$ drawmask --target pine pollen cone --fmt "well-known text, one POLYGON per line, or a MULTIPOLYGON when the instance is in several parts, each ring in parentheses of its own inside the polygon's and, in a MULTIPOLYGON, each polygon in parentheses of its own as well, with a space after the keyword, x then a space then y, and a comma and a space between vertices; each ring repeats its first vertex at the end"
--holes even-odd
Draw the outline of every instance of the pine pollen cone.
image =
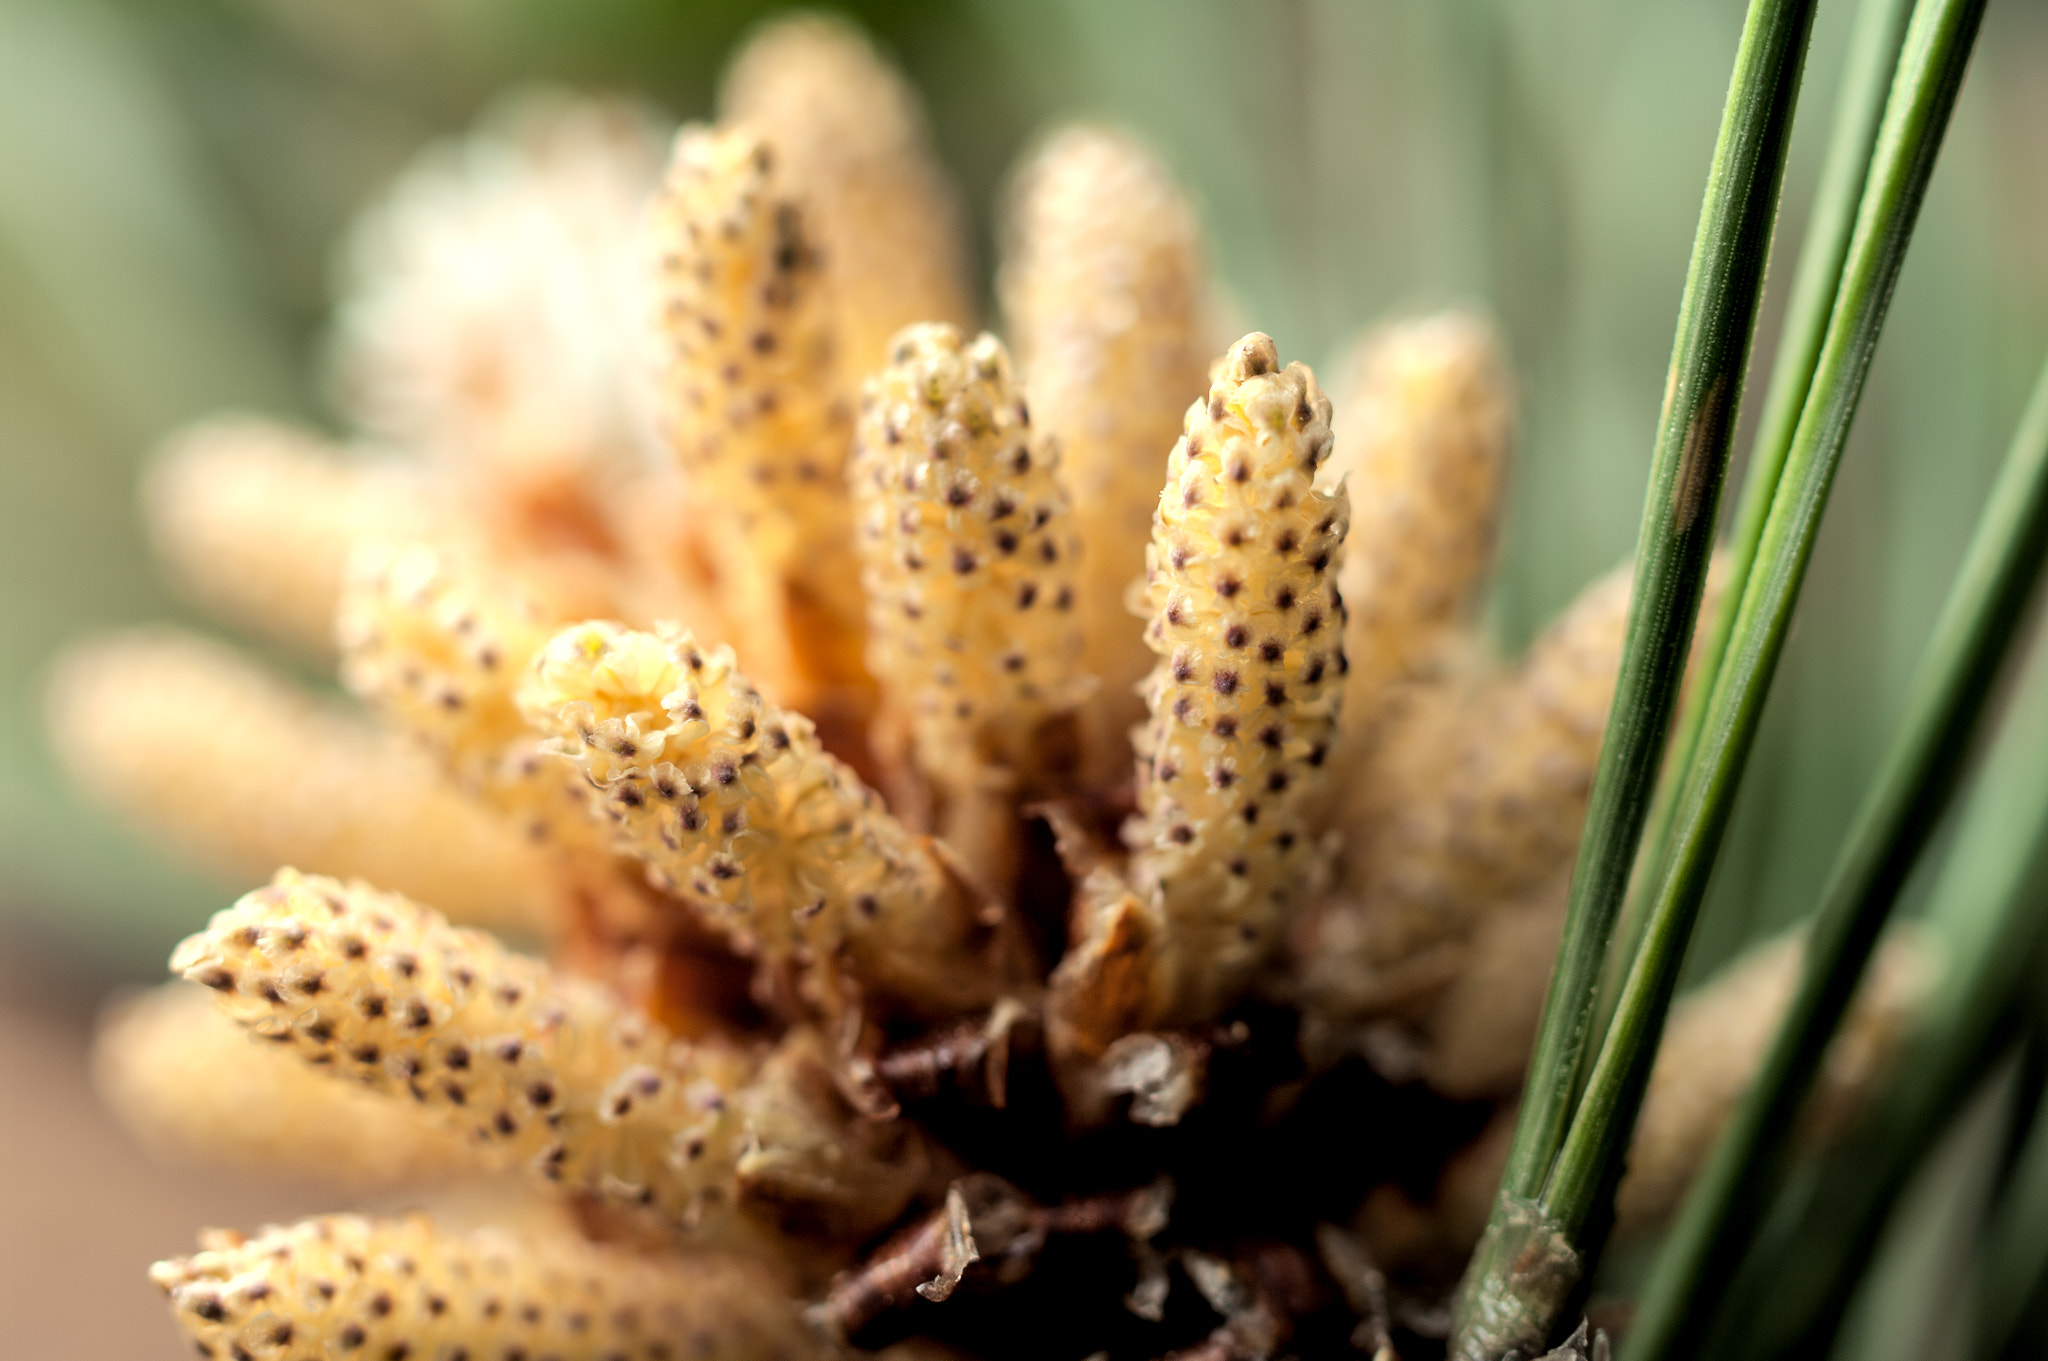
POLYGON ((513 953, 485 934, 453 927, 437 913, 400 896, 289 871, 216 916, 206 930, 180 944, 172 969, 212 991, 225 1014, 316 1068, 389 1096, 407 1099, 470 1139, 488 1164, 522 1166, 542 1179, 721 1242, 748 1241, 760 1231, 747 1217, 761 1202, 807 1197, 856 1222, 887 1222, 909 1192, 905 1178, 856 1155, 862 1141, 840 1137, 845 1112, 818 1100, 820 1085, 807 1079, 815 1045, 799 1030, 772 1054, 713 1040, 684 1044, 595 984, 558 974, 542 961, 513 953))
POLYGON ((1345 492, 1317 490, 1315 473, 1330 449, 1330 406, 1309 370, 1298 362, 1281 369, 1272 339, 1256 332, 1235 344, 1215 369, 1208 394, 1188 409, 1183 437, 1172 450, 1147 557, 1148 642, 1159 659, 1145 689, 1151 719, 1137 734, 1138 813, 1127 826, 1131 895, 1099 894, 1096 902, 1121 903, 1138 921, 1111 926, 1118 910, 1084 913, 1084 943, 1055 980, 1055 997, 1081 986, 1095 948, 1115 938, 1146 937, 1149 979, 1134 1027, 1195 1023, 1215 1017, 1246 988, 1316 884, 1321 851, 1309 818, 1335 735, 1344 670, 1344 608, 1335 581, 1349 516, 1345 492))
POLYGON ((855 991, 920 1012, 956 1013, 991 1002, 999 989, 978 907, 929 842, 900 824, 847 766, 823 750, 808 719, 770 703, 737 669, 730 648, 705 648, 686 632, 646 633, 594 621, 561 632, 543 651, 520 698, 522 709, 599 792, 622 850, 642 860, 655 882, 685 897, 774 975, 801 978, 811 1003, 831 1015, 843 1012, 855 991))

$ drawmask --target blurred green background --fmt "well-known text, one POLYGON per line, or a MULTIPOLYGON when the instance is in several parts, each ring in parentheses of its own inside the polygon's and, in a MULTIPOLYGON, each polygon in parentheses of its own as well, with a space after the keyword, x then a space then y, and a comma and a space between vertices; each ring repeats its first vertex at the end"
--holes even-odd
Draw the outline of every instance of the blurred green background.
MULTIPOLYGON (((325 419, 317 373, 331 252, 352 211, 426 142, 459 129, 505 86, 535 80, 593 90, 640 89, 683 118, 704 113, 727 50, 772 5, 699 0, 0 0, 0 947, 94 979, 157 976, 169 944, 241 886, 198 882, 77 805, 53 780, 38 721, 43 667, 63 641, 108 625, 182 614, 151 572, 135 511, 133 475, 152 443, 177 423, 225 404, 325 419)), ((1743 8, 1736 0, 1516 0, 919 0, 848 7, 900 60, 928 99, 940 149, 970 205, 985 280, 993 195, 1019 145, 1050 118, 1103 114, 1138 128, 1162 150, 1202 203, 1223 280, 1245 324, 1272 332, 1287 355, 1324 359, 1358 326, 1391 310, 1476 301, 1503 319, 1523 388, 1520 461, 1488 626, 1511 649, 1632 544, 1680 286, 1743 8)), ((1806 912, 1889 725, 2048 335, 2048 3, 2004 0, 1993 5, 1914 247, 1693 962, 1703 968, 1753 932, 1806 912)), ((1763 368, 1830 114, 1850 4, 1827 0, 1815 39, 1758 363, 1763 368)))

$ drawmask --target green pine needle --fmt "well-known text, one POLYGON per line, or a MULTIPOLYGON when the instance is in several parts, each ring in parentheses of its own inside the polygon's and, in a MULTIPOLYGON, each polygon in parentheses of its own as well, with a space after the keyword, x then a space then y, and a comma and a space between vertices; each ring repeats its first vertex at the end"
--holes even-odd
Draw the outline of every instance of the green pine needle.
POLYGON ((1635 1119, 1688 943, 1782 649, 1891 297, 1982 16, 1984 0, 1920 0, 1907 34, 1824 345, 1707 706, 1701 741, 1685 781, 1669 869, 1660 884, 1603 1047, 1541 1203, 1550 1216, 1576 1235, 1613 1186, 1635 1119))
POLYGON ((1684 292, 1636 557, 1636 572, 1623 657, 1574 876, 1568 913, 1503 1187, 1488 1231, 1462 1287, 1451 1356, 1486 1361, 1512 1348, 1536 1352, 1577 1280, 1577 1263, 1523 1242, 1525 1234, 1542 1243, 1551 1227, 1528 1215, 1565 1133, 1598 1002, 1598 987, 1684 671, 1703 588, 1765 273, 1814 6, 1813 0, 1752 0, 1738 51, 1684 292), (1558 1266, 1531 1280, 1521 1266, 1538 1259, 1558 1266))
POLYGON ((1863 0, 1857 12, 1814 206, 1794 275, 1778 347, 1725 551, 1728 576, 1720 604, 1706 619, 1696 672, 1682 707, 1647 823, 1637 869, 1617 931, 1599 1029, 1604 1034, 1627 967, 1639 947, 1650 895, 1667 869, 1683 777, 1697 748, 1711 692, 1823 343, 1913 0, 1863 0))
POLYGON ((1759 1225, 1798 1112, 1901 888, 1948 800, 1954 778, 2048 550, 2048 365, 2039 381, 1931 640, 1896 739, 1860 811, 1823 896, 1807 949, 1804 977, 1760 1073, 1701 1174, 1658 1260, 1630 1336, 1630 1361, 1663 1361, 1695 1354, 1743 1249, 1759 1225))

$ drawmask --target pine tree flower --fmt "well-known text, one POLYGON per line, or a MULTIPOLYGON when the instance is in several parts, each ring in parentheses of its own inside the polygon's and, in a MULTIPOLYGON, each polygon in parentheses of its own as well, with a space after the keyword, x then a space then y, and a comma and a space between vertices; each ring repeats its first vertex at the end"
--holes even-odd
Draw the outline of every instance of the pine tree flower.
POLYGON ((643 208, 658 179, 663 137, 661 121, 635 103, 531 94, 504 101, 469 138, 430 149, 353 229, 344 252, 346 298, 334 340, 337 391, 346 411, 367 430, 436 461, 457 480, 465 501, 518 536, 573 542, 601 532, 588 520, 591 480, 640 464, 655 447, 636 321, 643 208))
POLYGON ((626 1207, 646 1207, 666 1223, 690 1229, 706 1221, 715 1240, 775 1227, 788 1201, 856 1227, 884 1223, 901 1209, 917 1173, 915 1144, 901 1127, 864 1139, 822 1072, 823 1056, 809 1037, 797 1031, 770 1057, 718 1042, 684 1044, 598 986, 560 974, 401 896, 288 871, 217 916, 173 954, 173 971, 214 991, 224 1013, 305 1062, 391 1098, 409 1098, 448 1127, 466 1133, 490 1163, 524 1166, 549 1181, 626 1207))
POLYGON ((566 1230, 549 1233, 447 1232, 422 1215, 383 1220, 354 1215, 330 1215, 244 1234, 217 1229, 202 1235, 198 1253, 153 1265, 150 1278, 165 1293, 178 1324, 206 1358, 275 1361, 331 1361, 358 1356, 383 1361, 489 1361, 525 1357, 580 1361, 797 1361, 826 1356, 826 1348, 803 1327, 779 1280, 766 1270, 726 1258, 658 1257, 591 1243, 566 1230))
POLYGON ((529 932, 547 915, 547 864, 508 821, 462 796, 418 752, 345 711, 310 696, 222 645, 162 628, 103 637, 76 647, 53 668, 47 702, 53 751, 72 781, 96 801, 210 869, 245 880, 267 876, 280 863, 297 862, 334 875, 374 877, 422 897, 435 896, 462 920, 529 932))
POLYGON ((789 181, 812 208, 848 383, 854 383, 885 364, 893 335, 905 325, 934 320, 966 325, 972 316, 957 202, 933 156, 918 95, 855 27, 834 15, 806 14, 769 21, 745 43, 728 68, 718 101, 723 119, 757 128, 785 160, 789 181))
POLYGON ((654 215, 655 295, 661 387, 668 438, 681 464, 721 589, 741 596, 728 613, 742 630, 737 645, 780 692, 802 704, 866 688, 861 652, 864 617, 845 468, 852 427, 851 389, 843 380, 821 260, 808 217, 771 144, 749 129, 692 126, 679 135, 654 215))
POLYGON ((155 553, 190 595, 224 617, 318 657, 332 652, 334 612, 348 553, 365 539, 411 540, 432 534, 435 518, 426 479, 397 460, 335 448, 308 432, 255 416, 212 417, 177 434, 154 458, 144 486, 146 519, 155 553))
MULTIPOLYGON (((594 932, 609 938, 611 952, 621 943, 656 942, 666 953, 666 968, 693 967, 676 952, 697 956, 694 967, 718 970, 722 947, 646 885, 638 863, 614 853, 607 821, 594 811, 589 787, 577 771, 545 750, 547 739, 527 723, 516 702, 520 686, 558 621, 550 621, 510 583, 490 577, 474 560, 445 550, 364 546, 353 557, 337 618, 342 681, 365 705, 423 746, 458 784, 511 819, 529 841, 548 850, 558 884, 546 923, 560 947, 594 932)), ((675 996, 663 1002, 666 1018, 695 1032, 717 1026, 695 997, 675 996)), ((585 965, 605 963, 603 950, 585 965)))
POLYGON ((369 1193, 446 1182, 477 1173, 477 1159, 460 1137, 417 1109, 327 1078, 292 1055, 254 1040, 246 1029, 224 1016, 205 990, 179 981, 123 1001, 103 1016, 93 1045, 94 1085, 126 1127, 160 1158, 369 1193))
POLYGON ((1518 665, 1481 693, 1467 717, 1469 734, 1452 759, 1437 768, 1438 788, 1429 813, 1435 823, 1419 837, 1402 837, 1404 853, 1428 867, 1405 862, 1387 872, 1388 879, 1438 877, 1467 902, 1483 902, 1523 891, 1568 862, 1575 851, 1608 714, 1626 629, 1631 573, 1625 567, 1593 581, 1533 644, 1518 665))
POLYGON ((1007 826, 1016 822, 1015 799, 1001 797, 1003 783, 1044 792, 1058 772, 1059 742, 1048 726, 1074 709, 1088 688, 1080 674, 1072 513, 1058 477, 1058 448, 1034 431, 1001 343, 985 333, 970 343, 950 324, 909 327, 898 336, 889 366, 866 384, 853 469, 869 608, 869 664, 884 693, 883 724, 908 732, 918 768, 942 793, 954 816, 940 820, 948 840, 974 863, 982 862, 958 831, 960 807, 981 802, 995 783, 993 815, 1007 826))
POLYGON ((1364 335, 1339 362, 1334 451, 1320 475, 1324 486, 1347 482, 1354 508, 1354 532, 1340 584, 1350 611, 1345 640, 1352 665, 1345 689, 1347 746, 1369 738, 1403 683, 1434 670, 1445 639, 1463 619, 1491 561, 1509 449, 1513 399, 1494 329, 1478 317, 1452 311, 1386 327, 1364 335))
MULTIPOLYGON (((891 1361, 943 1361, 954 1352, 1258 1357, 1342 1334, 1347 1300, 1369 1349, 1391 1347, 1394 1311, 1366 1268, 1321 1291, 1303 1225, 1352 1223, 1417 1303, 1461 1268, 1494 1194, 1595 770, 1626 620, 1627 574, 1596 584, 1515 664, 1498 662, 1472 618, 1499 522, 1514 402, 1495 333, 1454 313, 1383 328, 1343 361, 1339 403, 1258 332, 1216 351, 1197 215, 1160 161, 1125 133, 1071 126, 1037 143, 1010 184, 999 283, 1014 346, 971 331, 961 229, 910 86, 845 21, 800 15, 763 26, 726 74, 719 123, 674 136, 634 105, 531 95, 419 161, 352 234, 332 353, 343 432, 319 438, 248 420, 200 426, 157 462, 148 497, 159 548, 203 603, 338 659, 365 719, 206 642, 147 635, 81 649, 55 673, 52 744, 76 783, 250 884, 293 862, 177 949, 178 984, 111 1016, 97 1051, 106 1096, 156 1149, 370 1190, 513 1170, 549 1217, 516 1237, 342 1217, 230 1236, 156 1272, 190 1337, 215 1361, 681 1361, 694 1356, 799 1360, 892 1342, 891 1361), (1160 1210, 1133 1239, 1135 1323, 1089 1337, 1125 1280, 1039 1242, 1136 1198, 1160 1210), (1363 1092, 1398 1141, 1356 1140, 1333 1170, 1326 1122, 1363 1092), (450 922, 423 901, 545 941, 545 961, 450 922), (1163 1222, 1168 1167, 1195 1199, 1189 1230, 1163 1222), (1115 1112, 1174 1135, 1088 1133, 1115 1112), (1434 1206, 1400 1189, 1443 1166, 1434 1206), (1034 1272, 1029 1301, 989 1299, 1034 1272), (1032 1190, 975 1199, 1002 1175, 1032 1190)), ((1669 1028, 1622 1197, 1626 1229, 1666 1214, 1755 1066, 1798 963, 1782 947, 1695 996, 1669 1028)), ((1885 1066, 1912 1007, 1891 958, 1848 1024, 1807 1137, 1836 1134, 1885 1066)), ((504 1182, 469 1182, 505 1222, 504 1182)))
POLYGON ((535 604, 503 585, 493 592, 479 572, 446 553, 423 547, 365 546, 353 557, 336 618, 343 683, 367 706, 419 741, 460 784, 512 816, 533 840, 583 848, 603 847, 602 830, 589 815, 581 782, 541 751, 542 737, 529 726, 516 704, 521 681, 554 629, 535 604))
POLYGON ((1330 1018, 1379 1015, 1435 995, 1463 965, 1472 924, 1488 910, 1534 888, 1571 859, 1597 759, 1626 622, 1630 578, 1624 569, 1595 583, 1540 637, 1517 667, 1429 715, 1415 712, 1375 766, 1382 788, 1352 788, 1369 812, 1348 822, 1341 889, 1303 927, 1296 945, 1308 1007, 1330 1018), (1422 749, 1403 753, 1404 738, 1422 749))
POLYGON ((836 1014, 849 1004, 842 969, 862 989, 918 1010, 948 1015, 994 1000, 997 980, 986 950, 988 933, 963 889, 928 843, 903 827, 845 765, 822 749, 808 719, 768 702, 736 668, 730 648, 703 648, 686 632, 654 634, 589 622, 556 635, 539 658, 519 702, 526 714, 584 774, 617 826, 618 845, 645 862, 652 878, 706 913, 744 952, 758 957, 785 996, 802 976, 811 1005, 836 1014))
POLYGON ((1145 715, 1139 689, 1154 660, 1129 618, 1163 474, 1188 398, 1203 391, 1211 355, 1206 256, 1194 211, 1168 170, 1132 136, 1084 125, 1056 132, 1026 163, 1013 184, 1000 290, 1036 423, 1063 446, 1063 471, 1083 552, 1076 592, 1085 641, 1085 668, 1099 683, 1084 712, 1087 766, 1098 783, 1116 780, 1127 754, 1126 734, 1145 715))
POLYGON ((1083 948, 1064 965, 1055 996, 1102 986, 1091 966, 1112 959, 1109 942, 1127 930, 1116 918, 1134 911, 1148 961, 1144 1001, 1131 1029, 1212 1019, 1244 990, 1316 885, 1320 837, 1308 819, 1334 738, 1344 666, 1344 607, 1335 584, 1349 517, 1344 491, 1317 491, 1314 474, 1330 447, 1330 406, 1305 365, 1280 366, 1273 341, 1256 332, 1235 344, 1217 367, 1207 397, 1188 408, 1184 435, 1172 453, 1148 552, 1147 598, 1154 612, 1145 637, 1160 659, 1146 687, 1151 723, 1138 734, 1138 812, 1124 832, 1132 848, 1129 897, 1106 899, 1123 907, 1084 915, 1083 948))
POLYGON ((379 540, 454 543, 512 576, 553 615, 570 619, 644 603, 665 612, 702 602, 636 517, 639 506, 670 494, 674 473, 660 461, 643 315, 645 206, 659 178, 664 125, 637 103, 530 92, 502 100, 467 137, 430 148, 353 228, 345 250, 344 296, 331 347, 339 405, 360 427, 422 460, 446 506, 432 534, 378 535, 379 540))

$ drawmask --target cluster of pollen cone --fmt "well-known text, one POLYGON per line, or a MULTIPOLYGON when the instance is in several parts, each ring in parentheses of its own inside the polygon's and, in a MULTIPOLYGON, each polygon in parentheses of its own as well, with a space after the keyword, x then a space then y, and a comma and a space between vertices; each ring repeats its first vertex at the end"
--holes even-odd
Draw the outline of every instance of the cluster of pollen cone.
MULTIPOLYGON (((203 1238, 196 1254, 152 1268, 181 1329, 216 1361, 647 1361, 849 1355, 1249 1358, 1429 1350, 1445 1295, 1485 1217, 1548 972, 1624 630, 1627 571, 1594 583, 1515 661, 1496 660, 1469 621, 1490 562, 1514 419, 1503 355, 1483 319, 1446 313, 1373 329, 1321 379, 1262 334, 1218 335, 1197 214, 1158 158, 1120 131, 1072 126, 1036 142, 1006 192, 997 333, 977 332, 958 214, 903 79, 840 22, 798 17, 757 34, 728 72, 718 122, 670 132, 636 105, 532 94, 420 163, 356 229, 331 353, 346 442, 245 416, 211 421, 172 440, 145 485, 148 522, 169 571, 207 606, 337 674, 353 702, 319 696, 226 646, 162 629, 88 641, 59 663, 50 688, 53 746, 88 793, 217 870, 260 884, 176 949, 173 984, 109 1013, 96 1057, 106 1097, 161 1152, 327 1184, 363 1211, 203 1238)), ((1667 1216, 1765 1043, 1798 973, 1796 936, 1743 960, 1674 1017, 1620 1199, 1624 1233, 1667 1216)), ((1897 941, 1845 1033, 1809 1122, 1818 1139, 1850 1119, 1910 1012, 1920 971, 1897 941)))

